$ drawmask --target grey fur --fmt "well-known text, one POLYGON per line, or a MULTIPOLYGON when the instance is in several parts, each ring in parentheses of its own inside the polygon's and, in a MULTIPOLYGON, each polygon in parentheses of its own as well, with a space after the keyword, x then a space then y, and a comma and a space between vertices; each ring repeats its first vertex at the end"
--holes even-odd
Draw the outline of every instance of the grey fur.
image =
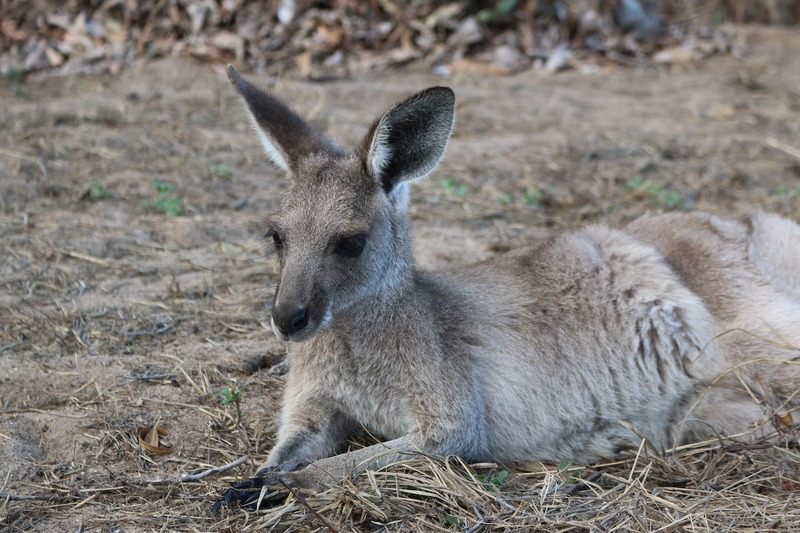
POLYGON ((429 273, 415 269, 406 210, 408 180, 422 177, 434 170, 447 144, 453 124, 454 98, 449 88, 430 88, 393 107, 377 121, 354 153, 345 153, 272 97, 244 81, 229 66, 229 74, 262 131, 269 154, 291 172, 291 183, 279 210, 268 221, 280 244, 281 278, 272 309, 275 334, 291 342, 284 405, 276 444, 259 476, 314 488, 352 473, 398 461, 413 453, 456 454, 469 461, 595 461, 613 456, 646 438, 660 450, 682 442, 748 431, 785 400, 796 407, 800 373, 795 360, 800 339, 800 226, 784 218, 760 213, 739 222, 698 213, 644 216, 620 231, 597 225, 555 236, 540 244, 447 272, 429 273), (385 443, 336 456, 351 430, 362 425, 390 440, 385 443), (366 236, 358 257, 342 255, 360 243, 347 238, 366 236), (305 313, 305 322, 289 319, 305 313))

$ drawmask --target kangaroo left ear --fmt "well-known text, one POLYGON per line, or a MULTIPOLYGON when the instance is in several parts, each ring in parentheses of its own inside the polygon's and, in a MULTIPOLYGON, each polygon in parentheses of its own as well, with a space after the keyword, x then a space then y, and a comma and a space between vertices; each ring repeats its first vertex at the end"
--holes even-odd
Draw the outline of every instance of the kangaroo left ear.
POLYGON ((396 105, 376 121, 362 142, 360 153, 369 172, 388 194, 400 183, 425 177, 434 170, 443 156, 451 135, 454 123, 455 107, 455 96, 452 90, 446 87, 431 87, 396 105))

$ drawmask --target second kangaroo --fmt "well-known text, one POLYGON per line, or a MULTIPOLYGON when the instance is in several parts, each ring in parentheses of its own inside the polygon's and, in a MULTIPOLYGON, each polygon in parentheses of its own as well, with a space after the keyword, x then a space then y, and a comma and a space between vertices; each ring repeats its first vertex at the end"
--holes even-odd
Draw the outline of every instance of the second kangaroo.
POLYGON ((454 123, 455 96, 447 87, 431 87, 393 106, 376 121, 354 151, 343 150, 274 97, 250 84, 229 66, 229 80, 244 99, 268 156, 289 175, 289 186, 278 211, 268 218, 268 234, 280 261, 280 278, 272 308, 272 328, 278 337, 289 342, 289 369, 277 442, 256 477, 233 488, 224 500, 252 502, 259 494, 245 490, 265 485, 319 488, 346 475, 400 461, 415 453, 459 456, 468 461, 572 461, 586 463, 616 456, 646 439, 661 451, 683 442, 754 430, 763 435, 771 431, 770 409, 795 410, 800 386, 800 226, 786 218, 760 212, 738 222, 696 212, 642 217, 619 231, 599 225, 557 235, 533 247, 505 253, 483 262, 443 272, 424 272, 415 267, 407 212, 409 182, 432 173, 446 150, 454 123), (384 437, 386 442, 340 455, 350 432, 361 425, 384 437))

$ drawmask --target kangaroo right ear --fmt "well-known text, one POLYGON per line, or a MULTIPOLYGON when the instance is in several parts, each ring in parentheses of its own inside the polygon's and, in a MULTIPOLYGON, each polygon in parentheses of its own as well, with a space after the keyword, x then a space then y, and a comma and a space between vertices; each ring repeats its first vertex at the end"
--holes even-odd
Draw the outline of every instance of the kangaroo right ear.
POLYGON ((388 194, 398 185, 405 181, 421 178, 431 173, 439 163, 445 151, 453 128, 455 109, 455 97, 453 91, 446 87, 431 87, 396 105, 384 114, 373 126, 362 143, 361 153, 367 169, 388 194))
POLYGON ((228 64, 227 75, 234 88, 242 96, 248 107, 261 141, 267 153, 275 164, 289 172, 295 171, 299 160, 308 155, 315 153, 331 153, 340 155, 341 151, 334 143, 312 127, 294 111, 274 97, 245 80, 232 66, 228 64))

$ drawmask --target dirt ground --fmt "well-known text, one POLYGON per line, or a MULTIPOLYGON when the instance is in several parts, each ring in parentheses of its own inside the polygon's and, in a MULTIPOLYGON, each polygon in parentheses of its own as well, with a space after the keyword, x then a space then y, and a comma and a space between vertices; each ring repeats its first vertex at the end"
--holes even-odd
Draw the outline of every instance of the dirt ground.
MULTIPOLYGON (((229 482, 248 476, 270 449, 282 389, 284 348, 268 330, 268 305, 277 267, 260 246, 259 220, 276 207, 285 184, 282 174, 269 164, 223 74, 222 66, 174 58, 138 65, 115 76, 79 77, 24 84, 0 81, 0 402, 0 531, 214 531, 223 527, 207 510, 229 482), (154 424, 169 430, 170 455, 149 454, 137 444, 137 430, 154 424), (177 478, 242 458, 248 458, 238 467, 185 484, 177 478), (223 405, 220 390, 229 386, 243 391, 240 424, 233 405, 223 405)), ((596 222, 618 225, 644 212, 675 209, 706 210, 731 217, 761 208, 800 219, 800 37, 796 29, 741 29, 750 54, 743 58, 720 56, 685 66, 498 77, 464 72, 447 81, 417 69, 366 74, 356 79, 322 82, 259 79, 345 145, 353 145, 380 111, 409 93, 433 84, 452 85, 458 99, 456 134, 437 174, 414 186, 411 212, 419 265, 430 269, 480 259, 556 231, 596 222)), ((244 527, 250 518, 234 510, 235 528, 244 527)))

